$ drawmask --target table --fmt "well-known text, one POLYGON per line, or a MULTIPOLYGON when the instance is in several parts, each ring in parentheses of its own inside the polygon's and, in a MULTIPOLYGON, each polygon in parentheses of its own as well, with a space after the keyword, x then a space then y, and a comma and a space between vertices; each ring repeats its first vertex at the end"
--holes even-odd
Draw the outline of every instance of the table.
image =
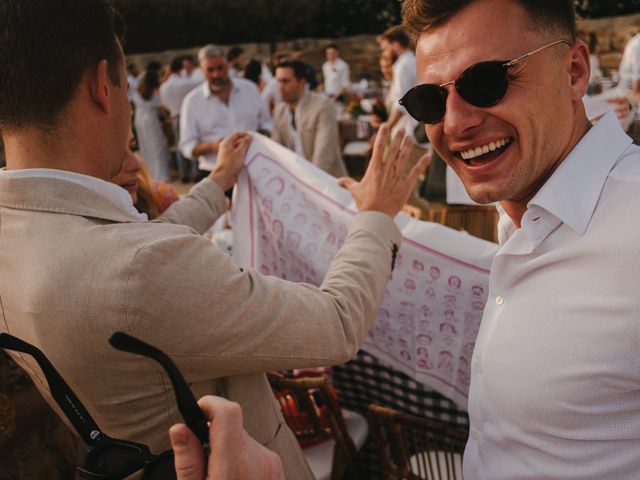
MULTIPOLYGON (((407 413, 429 418, 455 428, 468 432, 469 422, 467 413, 459 408, 452 402, 423 384, 416 382, 406 375, 384 364, 370 354, 361 350, 352 361, 332 368, 332 382, 338 393, 340 403, 342 407, 366 415, 369 403, 375 403, 407 413)), ((360 462, 367 479, 379 479, 377 453, 374 439, 370 435, 359 455, 360 462)))

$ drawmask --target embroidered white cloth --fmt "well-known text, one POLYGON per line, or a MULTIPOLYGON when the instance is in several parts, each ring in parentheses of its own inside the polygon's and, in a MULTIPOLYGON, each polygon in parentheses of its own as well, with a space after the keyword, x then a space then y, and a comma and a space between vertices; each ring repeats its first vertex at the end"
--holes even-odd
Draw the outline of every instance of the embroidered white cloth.
MULTIPOLYGON (((375 323, 362 348, 399 370, 437 390, 466 409, 472 353, 488 291, 489 270, 497 245, 439 225, 418 221, 402 213, 395 218, 403 234, 403 241, 375 323)), ((337 251, 342 244, 356 210, 351 194, 337 185, 336 179, 289 150, 256 133, 246 159, 246 166, 238 181, 233 204, 232 221, 234 228, 234 257, 239 264, 255 268, 265 274, 319 285, 337 251)), ((380 261, 376 259, 362 259, 366 261, 380 261)))

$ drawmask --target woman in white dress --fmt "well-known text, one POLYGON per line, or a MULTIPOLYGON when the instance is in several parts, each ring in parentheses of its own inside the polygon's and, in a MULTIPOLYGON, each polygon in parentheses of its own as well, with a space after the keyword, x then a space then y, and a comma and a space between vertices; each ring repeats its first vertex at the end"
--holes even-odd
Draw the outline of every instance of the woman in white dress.
POLYGON ((138 85, 137 90, 133 96, 133 101, 135 109, 134 122, 137 137, 141 155, 145 160, 151 174, 152 178, 161 182, 165 182, 169 179, 168 170, 169 172, 170 152, 163 131, 161 119, 164 113, 158 91, 160 84, 158 71, 149 68, 144 74, 138 85))

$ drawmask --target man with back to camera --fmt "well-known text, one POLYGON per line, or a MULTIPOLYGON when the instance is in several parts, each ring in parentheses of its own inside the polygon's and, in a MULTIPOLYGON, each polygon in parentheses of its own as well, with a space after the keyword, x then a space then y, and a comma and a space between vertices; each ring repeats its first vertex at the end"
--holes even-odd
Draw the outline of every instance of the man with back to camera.
POLYGON ((244 130, 270 132, 272 128, 270 115, 260 98, 260 94, 255 84, 242 78, 230 78, 229 73, 229 65, 221 48, 208 44, 199 51, 200 68, 205 77, 205 82, 186 96, 183 101, 180 118, 180 131, 181 135, 179 147, 184 156, 198 161, 200 171, 210 172, 215 168, 219 146, 223 139, 234 131, 244 130))
MULTIPOLYGON (((168 428, 181 419, 167 379, 148 363, 111 348, 106 339, 118 329, 145 340, 166 352, 183 372, 196 398, 215 393, 239 404, 244 412, 244 428, 255 440, 280 456, 287 479, 313 478, 294 436, 282 420, 263 372, 344 362, 354 355, 370 327, 391 270, 400 234, 392 219, 405 202, 423 164, 404 176, 410 145, 397 135, 392 141, 388 161, 381 160, 389 129, 383 128, 368 171, 362 182, 351 187, 358 196, 359 209, 345 242, 320 287, 291 283, 239 267, 201 235, 227 208, 223 192, 232 187, 243 165, 250 138, 246 133, 234 133, 220 144, 218 161, 212 173, 157 221, 148 222, 134 210, 129 193, 107 181, 121 169, 130 129, 130 110, 125 79, 121 19, 107 0, 5 0, 0 3, 0 28, 3 38, 0 61, 12 65, 11 74, 0 76, 0 124, 7 155, 7 169, 0 172, 0 328, 40 348, 64 377, 98 423, 110 436, 144 443, 156 454, 169 447, 168 428), (48 75, 33 81, 34 68, 46 70, 48 75)), ((30 360, 17 358, 49 402, 53 404, 39 368, 30 360)))
POLYGON ((335 116, 335 108, 332 101, 325 96, 310 92, 307 87, 305 64, 299 61, 292 60, 281 62, 276 68, 276 76, 283 101, 277 104, 273 113, 273 129, 272 138, 333 176, 340 177, 347 175, 346 169, 339 149, 338 128, 335 116))
POLYGON ((640 364, 638 360, 640 271, 637 266, 640 225, 629 206, 640 202, 640 150, 622 130, 613 112, 590 125, 581 102, 589 80, 589 51, 584 43, 576 39, 573 0, 461 0, 446 2, 431 0, 405 0, 403 7, 404 24, 416 40, 417 72, 421 85, 403 97, 408 112, 424 123, 433 146, 458 175, 472 199, 482 203, 498 202, 500 247, 491 268, 489 297, 472 360, 472 375, 469 395, 470 435, 464 458, 464 479, 637 479, 640 475, 640 364))

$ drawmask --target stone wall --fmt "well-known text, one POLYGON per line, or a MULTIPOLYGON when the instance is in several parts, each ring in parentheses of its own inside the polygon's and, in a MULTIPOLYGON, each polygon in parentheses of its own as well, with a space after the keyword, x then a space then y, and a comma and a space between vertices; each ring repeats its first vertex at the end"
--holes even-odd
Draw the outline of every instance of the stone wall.
POLYGON ((627 41, 636 31, 640 31, 640 14, 589 20, 578 20, 578 30, 586 35, 592 32, 596 34, 601 58, 602 66, 608 69, 616 69, 618 68, 624 47, 627 41))

